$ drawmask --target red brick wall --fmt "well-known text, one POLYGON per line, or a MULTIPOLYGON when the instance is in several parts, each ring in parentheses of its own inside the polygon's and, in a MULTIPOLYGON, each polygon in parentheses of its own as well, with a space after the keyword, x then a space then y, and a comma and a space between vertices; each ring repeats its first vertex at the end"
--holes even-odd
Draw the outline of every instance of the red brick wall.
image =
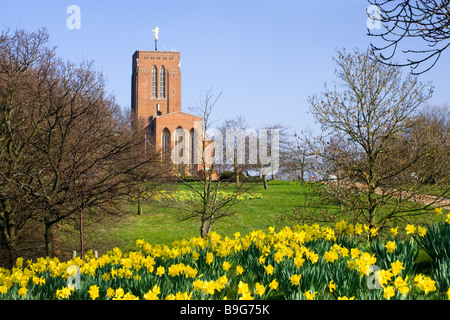
POLYGON ((152 116, 157 116, 157 104, 159 104, 159 109, 162 115, 174 112, 181 111, 181 74, 179 65, 180 61, 180 53, 169 51, 136 51, 133 56, 132 89, 132 97, 131 102, 132 106, 132 110, 135 116, 147 119, 152 116), (165 98, 159 98, 160 80, 159 81, 161 65, 165 67, 165 83, 166 93, 165 98), (156 66, 158 79, 157 84, 158 93, 157 98, 152 98, 152 72, 153 66, 156 66))

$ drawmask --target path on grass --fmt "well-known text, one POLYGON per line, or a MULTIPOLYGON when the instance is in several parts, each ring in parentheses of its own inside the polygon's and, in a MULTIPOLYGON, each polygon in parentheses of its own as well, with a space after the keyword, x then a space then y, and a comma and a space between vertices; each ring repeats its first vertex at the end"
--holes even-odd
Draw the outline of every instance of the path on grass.
POLYGON ((415 195, 409 200, 416 202, 427 205, 428 204, 433 207, 442 207, 443 209, 450 210, 450 199, 448 198, 438 198, 440 197, 425 194, 421 194, 419 195, 415 195))
MULTIPOLYGON (((428 205, 435 208, 435 207, 439 208, 440 207, 446 210, 450 210, 450 198, 444 198, 436 196, 425 194, 420 194, 410 193, 406 191, 402 191, 403 194, 406 195, 405 200, 406 200, 418 203, 425 205, 428 205)), ((375 188, 375 193, 380 194, 382 194, 382 190, 381 188, 377 188, 376 190, 375 188)), ((359 183, 356 183, 357 187, 362 189, 363 185, 359 183)), ((396 189, 395 191, 394 189, 391 194, 395 194, 396 189)))

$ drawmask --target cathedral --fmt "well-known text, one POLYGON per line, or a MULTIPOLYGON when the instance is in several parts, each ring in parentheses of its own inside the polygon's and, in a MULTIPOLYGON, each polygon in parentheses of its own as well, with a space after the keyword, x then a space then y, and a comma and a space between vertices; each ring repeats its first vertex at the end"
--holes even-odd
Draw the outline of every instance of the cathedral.
POLYGON ((181 108, 181 85, 180 52, 172 51, 158 51, 157 44, 157 33, 155 33, 155 51, 136 51, 132 56, 131 110, 133 119, 144 119, 147 130, 147 140, 155 151, 160 151, 165 163, 171 164, 176 174, 183 176, 202 176, 202 166, 199 160, 199 153, 201 149, 201 144, 198 139, 202 138, 202 118, 183 112, 181 108))

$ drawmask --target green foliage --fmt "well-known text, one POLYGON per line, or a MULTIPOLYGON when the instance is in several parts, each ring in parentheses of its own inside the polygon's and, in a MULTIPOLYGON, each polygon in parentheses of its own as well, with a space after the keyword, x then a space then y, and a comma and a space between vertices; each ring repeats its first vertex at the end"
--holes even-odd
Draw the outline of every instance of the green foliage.
POLYGON ((245 175, 241 172, 236 173, 232 171, 225 171, 219 175, 219 181, 228 182, 236 182, 236 178, 238 174, 239 177, 239 181, 241 182, 245 179, 245 175))
POLYGON ((437 260, 438 258, 442 258, 450 260, 450 224, 443 222, 434 223, 426 227, 426 233, 424 236, 420 236, 416 235, 415 239, 433 260, 437 260))
POLYGON ((380 268, 385 269, 390 269, 392 264, 398 260, 404 264, 405 268, 403 272, 404 275, 411 275, 415 273, 417 266, 415 263, 419 252, 419 248, 416 242, 408 240, 400 241, 396 241, 396 249, 392 252, 388 252, 385 246, 386 242, 379 239, 370 242, 370 249, 375 255, 377 259, 377 264, 380 268))
POLYGON ((431 273, 433 277, 438 283, 440 287, 440 291, 446 291, 450 286, 450 224, 441 221, 441 222, 430 225, 426 227, 427 231, 424 236, 415 235, 416 240, 432 259, 431 268, 431 273))
POLYGON ((439 288, 439 289, 442 293, 448 289, 450 290, 450 261, 446 258, 438 258, 432 262, 432 277, 437 281, 439 288))

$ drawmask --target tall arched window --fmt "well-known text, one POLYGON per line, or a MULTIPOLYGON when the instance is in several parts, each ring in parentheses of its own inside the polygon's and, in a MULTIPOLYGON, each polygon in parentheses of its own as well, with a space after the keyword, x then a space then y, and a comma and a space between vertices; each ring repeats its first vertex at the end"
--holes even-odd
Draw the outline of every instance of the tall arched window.
POLYGON ((175 134, 175 143, 177 146, 178 156, 179 156, 181 160, 184 156, 185 143, 184 140, 184 131, 182 127, 180 126, 176 129, 175 134))
POLYGON ((153 66, 152 73, 152 98, 157 98, 157 85, 158 87, 157 78, 157 70, 156 66, 153 66))
POLYGON ((165 99, 166 95, 166 87, 165 70, 164 66, 161 66, 160 71, 159 78, 160 84, 159 93, 159 97, 165 99))
POLYGON ((189 172, 191 175, 195 175, 196 174, 195 167, 196 148, 195 137, 195 133, 194 128, 192 128, 189 133, 189 158, 189 172))
POLYGON ((170 131, 166 128, 165 128, 162 133, 162 154, 163 158, 165 161, 169 161, 170 160, 171 148, 171 135, 170 131))
POLYGON ((184 159, 185 155, 185 136, 184 129, 180 126, 176 129, 175 134, 174 140, 175 146, 174 145, 175 157, 177 158, 173 158, 172 161, 174 161, 176 165, 176 169, 179 175, 181 176, 186 175, 186 160, 184 159))

